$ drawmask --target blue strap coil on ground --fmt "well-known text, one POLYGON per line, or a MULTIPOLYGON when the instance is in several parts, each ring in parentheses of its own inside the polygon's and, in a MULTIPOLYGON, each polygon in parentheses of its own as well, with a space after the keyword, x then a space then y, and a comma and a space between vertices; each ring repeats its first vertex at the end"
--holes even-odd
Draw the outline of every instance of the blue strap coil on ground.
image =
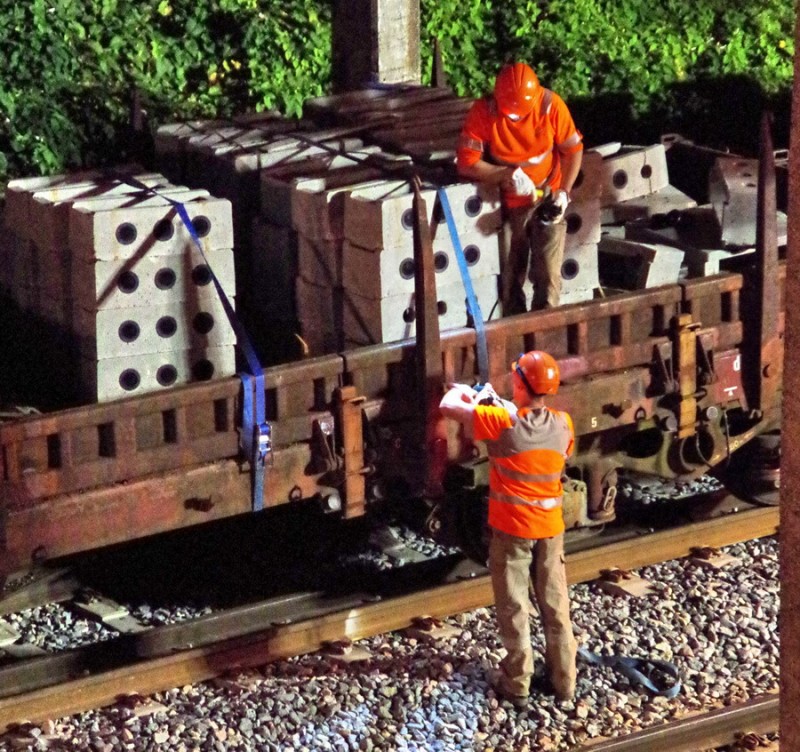
POLYGON ((219 298, 234 331, 250 372, 239 374, 243 386, 242 449, 251 464, 252 484, 252 511, 262 511, 266 468, 272 451, 271 428, 266 419, 264 373, 251 341, 234 310, 202 248, 202 244, 184 204, 160 193, 130 176, 122 174, 114 176, 121 181, 164 200, 173 206, 208 268, 219 298))
POLYGON ((607 666, 617 671, 624 676, 633 684, 638 684, 643 686, 653 694, 671 699, 678 695, 682 685, 681 678, 677 666, 666 660, 643 658, 635 658, 620 656, 602 656, 583 648, 578 648, 578 657, 588 663, 607 666), (661 674, 667 677, 672 677, 673 681, 667 686, 659 686, 663 681, 663 677, 654 676, 654 674, 661 674))
POLYGON ((468 268, 447 195, 444 188, 438 188, 437 193, 447 224, 451 240, 459 267, 465 291, 468 311, 472 319, 476 332, 476 339, 478 370, 481 383, 486 383, 489 377, 488 354, 484 322, 481 310, 471 282, 468 268))

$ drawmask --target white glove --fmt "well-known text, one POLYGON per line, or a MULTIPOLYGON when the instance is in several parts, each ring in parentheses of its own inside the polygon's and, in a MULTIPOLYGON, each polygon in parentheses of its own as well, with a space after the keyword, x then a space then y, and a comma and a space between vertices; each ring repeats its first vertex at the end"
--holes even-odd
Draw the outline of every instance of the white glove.
POLYGON ((531 195, 534 193, 535 187, 531 179, 519 166, 512 174, 512 178, 516 194, 521 195, 531 195))
POLYGON ((558 189, 555 193, 553 199, 554 205, 560 209, 560 213, 553 221, 557 223, 564 220, 566 210, 570 202, 569 196, 566 190, 562 189, 558 189))

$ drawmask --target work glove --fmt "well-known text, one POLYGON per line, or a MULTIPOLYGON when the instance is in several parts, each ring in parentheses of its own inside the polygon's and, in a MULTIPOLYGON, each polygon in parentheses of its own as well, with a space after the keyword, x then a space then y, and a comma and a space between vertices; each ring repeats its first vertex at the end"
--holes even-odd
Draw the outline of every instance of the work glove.
POLYGON ((570 202, 569 196, 566 190, 560 189, 555 192, 553 199, 553 203, 560 211, 553 220, 556 223, 563 221, 566 210, 570 202))
POLYGON ((514 171, 511 176, 516 194, 525 196, 526 195, 532 195, 535 190, 534 184, 530 178, 522 169, 518 167, 514 171))

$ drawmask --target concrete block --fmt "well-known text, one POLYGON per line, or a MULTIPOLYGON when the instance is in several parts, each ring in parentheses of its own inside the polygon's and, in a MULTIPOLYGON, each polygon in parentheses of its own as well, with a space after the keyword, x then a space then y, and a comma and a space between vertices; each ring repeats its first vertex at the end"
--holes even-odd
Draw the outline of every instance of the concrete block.
POLYGON ((667 186, 647 195, 614 204, 606 209, 611 215, 611 221, 619 223, 644 219, 659 215, 666 215, 674 211, 681 211, 698 206, 696 201, 686 194, 671 185, 667 186))
MULTIPOLYGON (((62 249, 69 246, 68 220, 70 206, 79 201, 112 200, 124 197, 146 197, 148 194, 139 188, 118 180, 100 179, 96 180, 70 184, 38 190, 30 195, 28 207, 31 229, 30 238, 41 248, 62 249)), ((133 175, 132 178, 149 188, 165 193, 178 189, 170 184, 165 177, 159 174, 150 173, 133 175)))
POLYGON ((158 306, 102 309, 92 310, 75 307, 73 328, 79 338, 82 357, 88 360, 99 360, 112 357, 122 357, 157 352, 165 352, 227 345, 236 343, 236 337, 220 300, 215 296, 210 295, 203 300, 188 301, 158 306))
POLYGON ((685 252, 672 246, 652 243, 644 243, 604 236, 599 243, 600 276, 606 286, 632 290, 642 289, 677 283, 680 277, 685 252))
POLYGON ((77 182, 89 182, 103 178, 103 173, 97 169, 66 174, 48 176, 24 178, 11 180, 7 185, 4 198, 4 224, 22 237, 28 237, 31 229, 29 218, 29 203, 32 194, 37 191, 60 186, 73 185, 77 182))
POLYGON ((328 187, 328 181, 302 181, 293 187, 291 193, 291 204, 292 226, 301 234, 312 241, 341 241, 344 237, 344 206, 346 197, 354 191, 364 191, 383 190, 381 186, 386 187, 386 180, 378 179, 328 187))
MULTIPOLYGON (((344 240, 342 248, 342 285, 346 291, 353 291, 366 298, 382 298, 388 295, 413 294, 415 269, 413 244, 406 243, 403 247, 368 250, 344 240)), ((500 273, 500 267, 498 235, 484 236, 475 232, 459 237, 471 280, 500 273)), ((458 262, 450 235, 440 233, 433 242, 436 287, 463 284, 458 262)))
MULTIPOLYGON (((388 296, 381 299, 367 298, 350 291, 345 291, 343 302, 343 319, 345 343, 350 346, 361 346, 410 338, 416 334, 414 293, 388 296)), ((468 321, 464 290, 461 284, 440 287, 436 290, 440 330, 466 326, 468 321)), ((485 320, 498 318, 501 314, 498 298, 497 277, 493 275, 473 280, 473 287, 485 320)))
POLYGON ((662 143, 646 147, 630 146, 622 146, 618 152, 604 157, 601 170, 602 177, 601 206, 607 206, 653 193, 664 188, 669 184, 665 149, 662 143))
POLYGON ((600 219, 601 213, 599 199, 590 200, 574 201, 568 205, 564 221, 566 222, 567 230, 565 241, 565 249, 578 248, 587 244, 599 242, 601 234, 601 223, 600 219))
MULTIPOLYGON (((344 237, 354 244, 368 249, 389 248, 405 245, 413 241, 413 192, 406 181, 387 182, 384 189, 378 187, 360 191, 353 191, 344 200, 344 237)), ((496 191, 468 183, 461 183, 445 187, 458 234, 477 232, 487 235, 496 233, 501 225, 499 196, 496 191)), ((436 191, 432 189, 422 190, 422 197, 425 202, 431 234, 434 238, 448 232, 443 213, 436 206, 436 191)))
MULTIPOLYGON (((359 150, 329 156, 322 160, 313 157, 280 167, 263 169, 260 173, 261 216, 267 221, 279 225, 292 225, 292 194, 301 186, 316 191, 372 180, 382 179, 385 173, 378 168, 364 164, 370 155, 377 152, 377 147, 365 147, 359 150)), ((397 161, 410 161, 406 158, 397 161)))
POLYGON ((583 245, 566 249, 561 269, 562 286, 560 300, 561 304, 580 302, 593 299, 595 291, 600 287, 598 243, 588 243, 583 245))
MULTIPOLYGON (((71 250, 86 259, 129 259, 144 255, 172 255, 181 253, 188 247, 197 248, 174 207, 161 197, 75 202, 70 209, 69 224, 69 245, 71 250)), ((204 191, 186 191, 169 193, 169 197, 183 203, 200 239, 203 251, 232 248, 234 244, 230 201, 213 198, 204 191)))
MULTIPOLYGON (((716 159, 709 173, 709 200, 713 208, 721 229, 721 241, 724 246, 743 247, 752 246, 756 243, 758 160, 722 157, 716 159)), ((781 211, 777 212, 779 245, 785 244, 787 235, 787 216, 781 211)))
POLYGON ((586 149, 583 153, 580 171, 571 191, 571 201, 576 203, 599 200, 601 195, 604 180, 603 167, 603 155, 595 149, 586 149))
POLYGON ((78 258, 73 261, 72 273, 71 295, 79 306, 88 310, 97 310, 109 308, 133 308, 145 306, 158 306, 183 302, 199 302, 218 295, 211 273, 216 277, 228 298, 235 297, 234 253, 232 249, 215 249, 208 252, 205 259, 196 249, 186 247, 183 253, 163 256, 144 255, 130 260, 101 260, 91 263, 78 258))
POLYGON ((177 385, 226 377, 235 374, 235 350, 233 346, 202 348, 195 350, 181 350, 141 354, 135 357, 121 357, 98 360, 81 359, 79 368, 82 394, 86 399, 101 402, 163 390, 177 385))

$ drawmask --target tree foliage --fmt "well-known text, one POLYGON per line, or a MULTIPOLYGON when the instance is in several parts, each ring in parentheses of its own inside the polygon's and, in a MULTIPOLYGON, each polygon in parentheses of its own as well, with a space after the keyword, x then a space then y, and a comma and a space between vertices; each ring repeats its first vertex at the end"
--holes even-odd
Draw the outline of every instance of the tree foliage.
MULTIPOLYGON (((0 51, 4 64, 0 77, 0 184, 18 175, 43 174, 118 161, 125 138, 132 90, 142 92, 151 126, 175 119, 231 115, 248 110, 276 109, 291 115, 300 114, 304 100, 328 92, 331 79, 331 0, 93 0, 28 0, 0 6, 0 51)), ((757 5, 743 0, 698 0, 694 3, 665 0, 657 4, 628 0, 421 0, 424 80, 428 78, 434 38, 440 41, 451 86, 461 95, 478 95, 489 88, 499 65, 512 58, 531 62, 546 85, 559 91, 593 128, 619 121, 621 111, 630 122, 665 124, 686 114, 699 118, 716 106, 715 84, 734 79, 745 86, 721 87, 734 100, 744 91, 766 101, 786 95, 792 78, 794 7, 782 0, 765 0, 757 5)))

